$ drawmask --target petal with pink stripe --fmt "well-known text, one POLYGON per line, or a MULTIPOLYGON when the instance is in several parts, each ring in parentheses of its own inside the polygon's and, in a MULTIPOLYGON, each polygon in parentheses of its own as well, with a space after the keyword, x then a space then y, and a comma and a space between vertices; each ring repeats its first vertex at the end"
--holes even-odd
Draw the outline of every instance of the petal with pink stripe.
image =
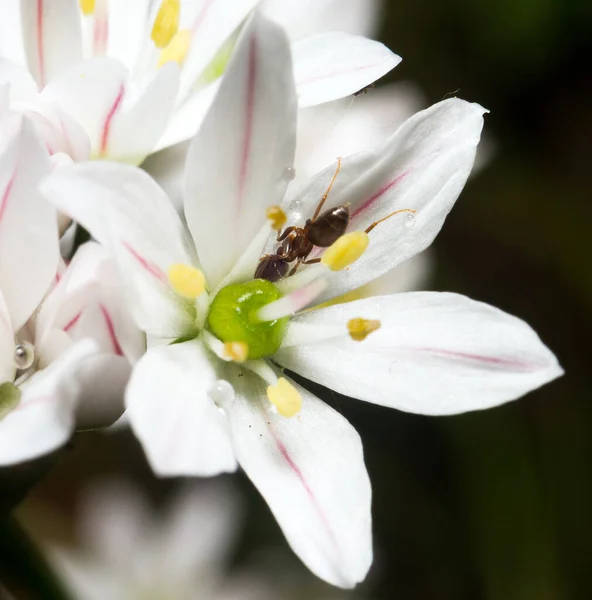
POLYGON ((303 398, 302 411, 296 416, 288 419, 273 413, 265 394, 266 382, 246 372, 243 377, 234 376, 230 381, 237 393, 236 401, 226 408, 236 455, 241 466, 267 502, 293 550, 313 573, 334 585, 349 588, 364 579, 372 560, 371 523, 371 489, 364 463, 361 441, 356 431, 341 415, 299 386, 297 387, 303 398))
POLYGON ((9 140, 0 155, 0 284, 15 330, 20 329, 38 306, 53 280, 58 267, 59 246, 56 210, 43 198, 38 189, 39 181, 50 172, 50 162, 46 151, 32 124, 27 119, 13 118, 4 124, 4 134, 9 140))
POLYGON ((185 214, 209 283, 214 287, 228 273, 265 222, 265 208, 282 200, 288 181, 284 171, 294 162, 296 103, 288 42, 283 32, 276 26, 256 15, 243 32, 214 102, 191 145, 187 158, 186 177, 185 214))
POLYGON ((294 70, 299 106, 306 107, 320 104, 338 99, 354 93, 366 87, 385 75, 401 62, 401 58, 382 44, 364 37, 336 31, 316 34, 293 44, 292 49, 294 65, 294 70))
POLYGON ((143 171, 135 167, 110 162, 95 161, 66 166, 56 171, 47 179, 42 188, 47 197, 62 211, 87 228, 97 240, 108 247, 117 261, 126 298, 136 325, 146 332, 164 338, 184 337, 194 330, 192 310, 188 310, 187 303, 170 289, 167 277, 168 268, 175 263, 191 264, 194 260, 189 250, 191 243, 172 204, 159 186, 143 171))
POLYGON ((41 89, 72 65, 82 58, 82 37, 78 3, 76 0, 21 0, 21 15, 24 45, 29 69, 41 89))
POLYGON ((348 396, 414 413, 440 415, 484 409, 515 399, 560 376, 563 372, 555 357, 526 323, 493 307, 456 294, 423 292, 412 292, 370 298, 308 312, 292 319, 282 347, 274 357, 277 362, 307 378, 348 396), (380 320, 380 328, 361 341, 353 341, 348 334, 348 321, 355 318, 380 320))
MULTIPOLYGON (((370 151, 352 155, 343 159, 340 170, 323 209, 348 204, 351 216, 348 231, 365 229, 374 222, 400 209, 413 209, 415 213, 400 213, 378 225, 369 233, 370 243, 364 254, 347 269, 327 274, 329 284, 320 301, 339 296, 372 280, 428 247, 441 229, 445 219, 462 190, 472 168, 483 125, 484 109, 478 105, 454 98, 439 103, 414 115, 402 124, 386 143, 370 151)), ((300 225, 313 214, 337 167, 336 162, 320 173, 294 199, 287 207, 288 224, 300 225)), ((272 247, 274 242, 270 235, 267 248, 272 247)), ((310 256, 318 256, 322 250, 317 249, 310 256)))

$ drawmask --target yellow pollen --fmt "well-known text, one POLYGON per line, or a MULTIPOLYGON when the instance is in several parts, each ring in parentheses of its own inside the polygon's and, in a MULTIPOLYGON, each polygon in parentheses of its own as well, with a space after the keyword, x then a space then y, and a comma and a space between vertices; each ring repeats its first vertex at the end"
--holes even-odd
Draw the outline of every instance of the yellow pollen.
POLYGON ((333 271, 338 271, 347 267, 358 259, 363 254, 367 247, 369 242, 369 236, 363 231, 354 231, 343 235, 334 242, 324 253, 320 262, 333 271))
POLYGON ((157 66, 160 67, 169 62, 177 62, 180 66, 184 61, 190 48, 192 37, 192 32, 188 29, 182 29, 184 30, 179 30, 170 42, 161 52, 157 66))
POLYGON ((166 48, 177 33, 179 27, 180 15, 180 0, 163 0, 160 6, 154 22, 151 34, 151 38, 156 46, 161 49, 166 48))
POLYGON ((79 0, 79 2, 80 8, 83 14, 87 16, 91 15, 94 13, 95 9, 96 0, 79 0))
POLYGON ((266 213, 266 217, 270 220, 272 228, 277 231, 280 231, 286 222, 287 217, 284 211, 277 205, 274 205, 267 208, 266 213))
POLYGON ((248 352, 249 348, 247 343, 240 341, 236 341, 232 342, 226 342, 224 345, 224 356, 233 362, 242 363, 246 361, 248 357, 248 352))
POLYGON ((355 341, 362 341, 371 333, 377 330, 381 327, 381 322, 378 320, 370 320, 362 318, 353 318, 348 321, 347 325, 350 337, 355 341))
POLYGON ((190 265, 181 263, 177 263, 170 266, 168 273, 168 278, 175 292, 181 296, 188 299, 194 299, 201 295, 206 290, 206 282, 205 277, 202 271, 190 265))
POLYGON ((284 377, 280 377, 275 385, 268 386, 267 391, 267 396, 269 400, 277 409, 280 415, 289 418, 297 414, 302 409, 302 399, 300 394, 296 388, 284 377))

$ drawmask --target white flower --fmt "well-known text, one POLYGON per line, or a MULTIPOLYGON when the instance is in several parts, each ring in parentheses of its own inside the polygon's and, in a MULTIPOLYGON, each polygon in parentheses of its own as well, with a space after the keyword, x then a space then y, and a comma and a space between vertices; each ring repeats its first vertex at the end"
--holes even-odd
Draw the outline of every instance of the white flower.
POLYGON ((3 122, 2 136, 4 146, 0 154, 0 465, 11 464, 32 458, 52 450, 67 440, 75 424, 77 400, 85 398, 78 417, 79 425, 86 426, 112 421, 122 411, 119 398, 129 375, 130 361, 122 356, 124 346, 128 357, 138 358, 142 350, 142 335, 131 323, 120 301, 120 289, 115 282, 117 275, 103 249, 96 244, 84 246, 63 275, 58 275, 59 251, 56 211, 37 191, 38 182, 50 172, 49 158, 30 122, 22 117, 10 117, 3 122), (105 379, 99 392, 96 388, 97 378, 105 379))
POLYGON ((92 486, 85 495, 78 525, 81 547, 75 549, 52 545, 48 549, 56 567, 78 600, 140 600, 148 598, 168 598, 176 600, 260 600, 272 597, 259 577, 227 574, 228 555, 236 536, 238 525, 238 508, 235 495, 226 487, 216 484, 200 490, 190 486, 183 487, 168 504, 163 514, 156 514, 137 489, 124 481, 113 482, 92 486))
POLYGON ((427 247, 436 236, 469 175, 483 123, 481 106, 451 98, 411 117, 380 148, 341 159, 339 174, 334 165, 322 172, 284 209, 288 225, 304 225, 334 180, 325 208, 349 204, 350 230, 322 255, 322 264, 302 265, 296 274, 274 284, 253 278, 264 248, 274 253, 278 245, 265 220, 266 209, 282 201, 295 148, 296 99, 286 35, 262 18, 255 18, 242 34, 217 97, 191 147, 187 161, 185 211, 190 238, 165 193, 143 172, 128 166, 105 163, 78 164, 56 171, 42 187, 52 201, 110 248, 122 271, 135 321, 156 343, 135 366, 126 394, 127 414, 155 472, 165 475, 207 475, 234 470, 239 463, 267 501, 293 549, 314 573, 336 586, 351 587, 364 578, 372 560, 370 505, 371 492, 359 436, 343 417, 279 371, 281 366, 354 398, 419 413, 448 414, 489 407, 514 399, 561 374, 554 356, 525 323, 498 310, 454 294, 414 293, 378 297, 308 312, 296 312, 315 298, 325 300, 362 286, 427 247), (415 210, 384 220, 367 235, 360 231, 396 210, 415 210), (350 267, 340 252, 362 254, 350 267))
MULTIPOLYGON (((33 78, 39 90, 36 111, 46 113, 46 104, 58 107, 82 126, 90 139, 92 158, 109 158, 138 165, 149 153, 189 138, 196 132, 217 88, 216 79, 222 74, 237 31, 259 0, 133 0, 59 0, 21 1, 11 0, 0 25, 2 40, 0 53, 9 59, 0 63, 0 83, 27 80, 14 61, 26 66, 33 77, 26 83, 29 89, 33 78)), ((380 44, 352 34, 330 32, 312 36, 295 43, 292 49, 300 104, 306 106, 326 102, 351 94, 376 80, 395 67, 401 59, 380 44)))
MULTIPOLYGON (((334 75, 344 74, 350 93, 335 94, 331 77, 325 80, 327 93, 312 103, 300 103, 298 146, 296 152, 293 189, 329 163, 317 160, 326 158, 327 154, 318 149, 326 149, 332 133, 323 115, 322 128, 314 117, 317 105, 327 104, 335 114, 335 99, 356 92, 369 84, 395 66, 400 58, 385 53, 384 46, 361 38, 375 33, 381 2, 377 0, 264 0, 259 6, 263 14, 278 23, 284 28, 295 50, 294 61, 305 61, 309 68, 318 68, 328 75, 332 70, 334 75), (370 76, 363 70, 352 69, 355 62, 360 66, 382 63, 381 54, 385 61, 383 70, 378 70, 370 76), (333 66, 323 64, 323 56, 330 57, 336 62, 333 66), (312 61, 304 55, 312 54, 312 61), (312 171, 303 167, 314 166, 312 171), (310 44, 316 40, 316 46, 310 44)), ((142 167, 150 173, 173 200, 176 206, 181 208, 183 203, 183 190, 179 182, 183 180, 183 172, 188 142, 174 145, 147 158, 142 167)), ((388 98, 389 112, 401 113, 397 108, 399 98, 389 93, 388 98)), ((343 137, 348 136, 350 120, 349 113, 342 124, 343 137)), ((364 138, 368 137, 368 118, 362 127, 353 127, 357 135, 362 129, 364 138)), ((300 78, 301 83, 307 79, 321 83, 324 79, 311 74, 300 78)), ((358 118, 352 116, 354 121, 361 122, 358 118)), ((335 157, 331 153, 330 162, 335 157)))

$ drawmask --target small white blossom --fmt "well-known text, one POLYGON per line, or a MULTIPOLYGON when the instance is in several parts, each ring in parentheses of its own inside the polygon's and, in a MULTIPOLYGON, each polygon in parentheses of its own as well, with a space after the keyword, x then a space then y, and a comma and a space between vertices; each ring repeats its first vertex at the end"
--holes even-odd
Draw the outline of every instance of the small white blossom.
POLYGON ((52 450, 67 440, 77 422, 80 427, 112 422, 122 411, 120 397, 130 372, 130 359, 137 359, 143 350, 142 334, 133 325, 120 298, 121 290, 112 261, 98 244, 89 244, 81 248, 67 269, 61 266, 56 211, 38 192, 39 181, 51 171, 50 160, 32 124, 26 118, 5 115, 1 128, 3 147, 0 151, 0 465, 12 464, 30 459, 52 450))
POLYGON ((161 512, 149 505, 138 489, 122 480, 93 485, 84 496, 77 528, 80 544, 77 548, 53 545, 48 547, 53 562, 78 600, 144 600, 150 598, 179 600, 271 600, 277 597, 256 573, 229 573, 228 560, 239 527, 239 508, 236 496, 230 488, 220 485, 213 485, 200 489, 188 485, 180 489, 161 512))
POLYGON ((314 177, 293 200, 283 202, 294 157, 297 103, 287 38, 276 26, 258 16, 244 29, 216 98, 188 153, 185 182, 185 216, 190 236, 166 195, 146 173, 129 166, 97 162, 68 166, 54 173, 42 187, 53 203, 83 225, 111 250, 120 267, 135 321, 155 342, 134 368, 126 394, 127 414, 154 470, 161 475, 206 475, 235 470, 238 462, 267 501, 294 551, 315 574, 336 586, 351 587, 364 578, 372 561, 370 489, 359 435, 342 416, 281 372, 282 367, 353 398, 412 412, 439 415, 487 408, 516 398, 562 374, 556 359, 527 324, 494 308, 454 294, 412 293, 376 297, 301 313, 312 300, 325 301, 360 287, 425 249, 435 238, 470 174, 486 111, 481 106, 451 98, 411 117, 378 148, 343 158, 314 177), (324 209, 349 210, 349 228, 329 249, 314 247, 308 256, 321 262, 305 265, 278 255, 284 275, 275 284, 253 276, 269 263, 266 254, 280 253, 307 237, 297 233, 281 247, 265 218, 267 208, 277 230, 287 226, 306 227, 324 197, 324 209), (251 298, 263 298, 263 304, 249 309, 251 298))
MULTIPOLYGON (((0 81, 25 89, 29 109, 44 116, 59 111, 67 116, 67 124, 54 119, 55 131, 51 137, 64 137, 77 157, 84 151, 84 142, 77 131, 81 126, 88 137, 91 156, 138 164, 150 153, 189 138, 196 132, 213 98, 240 27, 259 0, 79 0, 10 0, 0 24, 0 81)), ((352 34, 329 32, 311 36, 294 43, 292 48, 299 99, 302 106, 314 105, 346 96, 368 85, 395 67, 401 59, 381 44, 352 34)), ((22 108, 23 98, 20 92, 13 97, 14 109, 22 108)))

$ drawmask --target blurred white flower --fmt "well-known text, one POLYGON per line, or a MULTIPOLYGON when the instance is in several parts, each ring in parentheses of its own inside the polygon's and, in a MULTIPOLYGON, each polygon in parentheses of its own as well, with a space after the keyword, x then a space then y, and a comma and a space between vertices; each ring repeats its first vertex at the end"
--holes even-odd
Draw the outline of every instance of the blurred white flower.
MULTIPOLYGON (((259 0, 136 0, 128 2, 117 0, 20 0, 11 0, 0 24, 0 52, 5 58, 0 64, 0 81, 20 88, 14 103, 22 104, 24 90, 32 111, 44 116, 59 109, 82 126, 90 141, 91 156, 138 164, 150 153, 190 138, 197 130, 213 98, 231 52, 236 33, 259 0), (25 64, 30 75, 17 67, 25 64)), ((396 66, 400 59, 381 44, 352 34, 328 32, 301 39, 292 47, 300 105, 308 106, 330 101, 350 94, 375 81, 396 66)), ((62 137, 68 138, 73 128, 57 126, 62 137)), ((77 156, 82 148, 70 140, 77 156)))
POLYGON ((163 510, 157 511, 136 488, 124 481, 113 481, 109 483, 96 484, 86 490, 77 525, 80 541, 77 547, 52 546, 48 548, 51 558, 77 600, 228 600, 271 600, 277 598, 259 577, 245 573, 229 575, 228 562, 236 539, 239 513, 236 496, 228 487, 217 485, 198 488, 187 485, 181 488, 163 510))
POLYGON ((121 289, 110 259, 98 244, 90 244, 80 250, 68 268, 61 275, 56 211, 37 190, 38 182, 51 171, 49 157, 32 124, 25 117, 5 116, 1 124, 2 146, 0 153, 0 465, 20 462, 50 451, 67 440, 75 424, 78 399, 85 398, 88 402, 80 406, 79 425, 86 426, 115 419, 121 410, 121 397, 130 369, 129 359, 137 359, 143 351, 142 335, 133 324, 121 299, 121 289))
POLYGON ((63 167, 48 179, 42 189, 58 207, 82 224, 113 253, 120 267, 137 324, 156 341, 134 368, 126 394, 127 414, 154 470, 161 475, 210 475, 242 467, 265 498, 294 551, 315 574, 333 584, 351 588, 365 577, 372 561, 370 487, 358 434, 340 414, 279 372, 281 366, 346 395, 377 404, 418 413, 441 415, 487 408, 518 397, 562 374, 556 360, 526 323, 491 307, 454 294, 414 293, 375 297, 318 310, 299 312, 313 300, 324 301, 359 288, 426 248, 438 233, 470 174, 483 123, 484 108, 458 99, 449 99, 411 117, 379 148, 349 156, 319 173, 283 210, 273 204, 283 201, 295 152, 296 100, 287 39, 277 26, 259 16, 243 32, 215 103, 191 145, 186 168, 185 216, 190 236, 164 193, 143 171, 125 165, 94 162, 63 167), (291 226, 304 227, 323 197, 326 209, 348 210, 349 229, 332 244, 317 243, 308 255, 316 264, 302 264, 284 254, 305 243, 296 231, 280 246, 265 217, 267 209, 291 226))

